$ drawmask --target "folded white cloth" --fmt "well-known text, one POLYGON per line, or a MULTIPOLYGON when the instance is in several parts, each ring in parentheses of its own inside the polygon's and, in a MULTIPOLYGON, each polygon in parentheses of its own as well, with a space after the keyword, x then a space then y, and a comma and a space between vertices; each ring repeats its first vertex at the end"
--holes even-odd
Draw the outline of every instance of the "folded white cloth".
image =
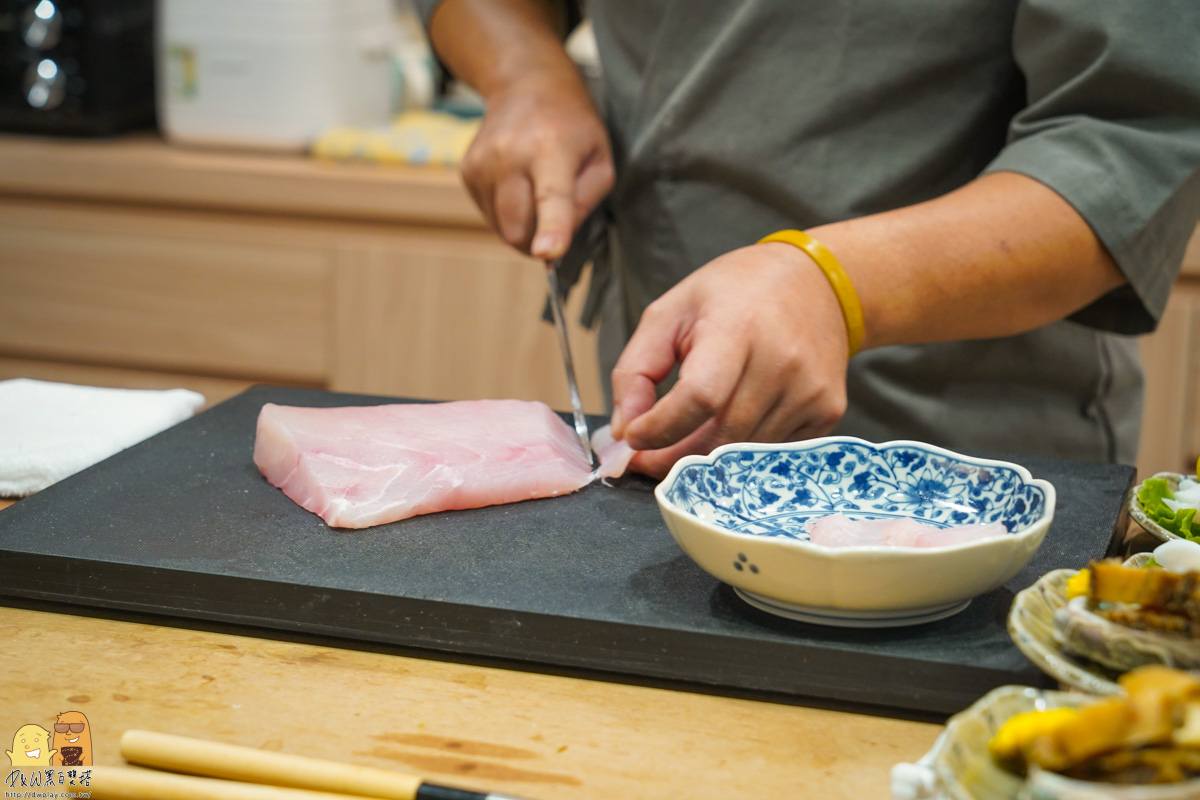
POLYGON ((23 379, 0 381, 0 496, 22 497, 38 491, 192 416, 205 401, 202 395, 182 388, 163 391, 101 388, 23 379))

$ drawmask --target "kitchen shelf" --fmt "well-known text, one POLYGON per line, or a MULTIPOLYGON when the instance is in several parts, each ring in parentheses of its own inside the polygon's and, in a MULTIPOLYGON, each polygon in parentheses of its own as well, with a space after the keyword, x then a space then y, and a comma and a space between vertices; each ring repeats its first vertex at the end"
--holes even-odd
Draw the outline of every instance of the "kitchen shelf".
POLYGON ((211 150, 171 146, 156 136, 146 134, 105 140, 65 139, 0 135, 0 191, 19 196, 133 203, 324 218, 396 222, 485 229, 484 221, 462 186, 457 174, 446 169, 321 162, 298 154, 211 150))

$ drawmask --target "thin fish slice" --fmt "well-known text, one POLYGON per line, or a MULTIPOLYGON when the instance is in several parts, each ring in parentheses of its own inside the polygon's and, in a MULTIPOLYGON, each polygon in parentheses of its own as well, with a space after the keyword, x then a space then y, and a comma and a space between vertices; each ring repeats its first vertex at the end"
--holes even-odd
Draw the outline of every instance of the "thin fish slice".
POLYGON ((265 477, 299 505, 323 518, 331 527, 363 528, 438 511, 472 508, 571 493, 591 483, 594 478, 619 476, 628 460, 625 443, 615 443, 597 473, 593 473, 574 431, 543 403, 512 400, 483 400, 442 403, 323 408, 264 405, 258 420, 254 461, 265 477))

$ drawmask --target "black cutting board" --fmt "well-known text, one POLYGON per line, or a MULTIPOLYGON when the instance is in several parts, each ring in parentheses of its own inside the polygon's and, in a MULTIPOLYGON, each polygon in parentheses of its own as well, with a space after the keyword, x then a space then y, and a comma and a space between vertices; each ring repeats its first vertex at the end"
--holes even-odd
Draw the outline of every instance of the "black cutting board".
POLYGON ((252 462, 256 418, 263 403, 318 406, 377 404, 395 399, 273 387, 257 387, 0 512, 0 593, 14 598, 156 614, 162 617, 256 626, 299 635, 316 634, 554 669, 575 668, 620 679, 661 681, 698 691, 747 693, 791 701, 846 701, 888 709, 947 714, 963 709, 992 687, 1009 683, 1051 685, 1011 644, 1004 621, 1014 593, 1050 569, 1080 565, 1107 552, 1134 477, 1134 468, 1035 458, 1020 459, 1034 474, 1055 484, 1059 500, 1053 527, 1030 565, 1004 587, 974 600, 964 612, 946 620, 907 628, 872 630, 826 628, 777 618, 751 608, 689 560, 671 538, 654 500, 652 482, 638 475, 562 497, 419 517, 360 531, 333 530, 266 482, 252 462))

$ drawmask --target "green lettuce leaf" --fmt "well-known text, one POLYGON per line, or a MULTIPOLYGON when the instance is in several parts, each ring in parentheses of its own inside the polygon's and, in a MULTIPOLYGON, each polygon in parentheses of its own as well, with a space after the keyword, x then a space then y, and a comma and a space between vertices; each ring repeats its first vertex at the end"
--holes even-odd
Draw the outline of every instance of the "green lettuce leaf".
POLYGON ((1162 500, 1174 498, 1166 480, 1161 478, 1150 478, 1145 481, 1137 496, 1141 507, 1149 518, 1165 529, 1184 538, 1200 541, 1200 520, 1195 520, 1197 509, 1182 508, 1177 512, 1168 507, 1162 500))

